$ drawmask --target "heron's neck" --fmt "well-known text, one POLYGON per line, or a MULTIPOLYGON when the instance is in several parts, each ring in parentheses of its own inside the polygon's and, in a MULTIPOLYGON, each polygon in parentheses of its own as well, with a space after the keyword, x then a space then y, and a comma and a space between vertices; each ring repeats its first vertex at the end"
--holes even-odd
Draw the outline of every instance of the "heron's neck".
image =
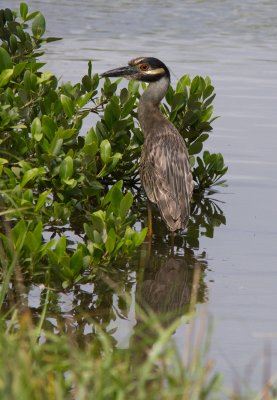
POLYGON ((166 94, 170 82, 167 77, 164 77, 159 80, 155 82, 150 83, 146 91, 142 95, 139 103, 138 112, 138 116, 141 127, 145 134, 147 134, 157 119, 163 118, 159 108, 159 105, 161 101, 166 94))
POLYGON ((150 103, 157 107, 160 103, 163 98, 166 94, 170 82, 168 78, 167 77, 163 77, 157 81, 153 82, 150 83, 147 89, 143 94, 141 98, 141 102, 145 102, 150 103))

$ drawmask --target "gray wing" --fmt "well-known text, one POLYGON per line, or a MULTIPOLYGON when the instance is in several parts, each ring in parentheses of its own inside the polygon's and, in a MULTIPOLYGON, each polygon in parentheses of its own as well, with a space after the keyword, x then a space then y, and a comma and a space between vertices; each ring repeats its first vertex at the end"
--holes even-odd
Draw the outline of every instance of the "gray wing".
POLYGON ((185 227, 188 221, 190 210, 190 202, 193 190, 193 180, 190 168, 188 153, 183 139, 180 135, 178 131, 174 132, 171 130, 170 134, 160 135, 154 139, 148 140, 147 136, 142 153, 140 173, 142 184, 145 190, 147 196, 150 201, 157 204, 162 217, 171 231, 185 227))

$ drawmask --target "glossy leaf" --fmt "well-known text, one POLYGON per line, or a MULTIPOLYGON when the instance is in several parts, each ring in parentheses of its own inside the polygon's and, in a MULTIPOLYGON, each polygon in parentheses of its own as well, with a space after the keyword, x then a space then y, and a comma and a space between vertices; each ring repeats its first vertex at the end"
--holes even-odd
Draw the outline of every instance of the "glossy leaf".
POLYGON ((7 85, 11 79, 13 75, 13 69, 4 69, 0 74, 0 87, 3 87, 7 85))
POLYGON ((31 131, 32 135, 36 141, 40 141, 42 138, 43 137, 42 130, 41 122, 39 117, 36 117, 32 122, 31 127, 31 131))
POLYGON ((44 16, 40 13, 38 13, 35 17, 32 24, 32 32, 35 38, 38 39, 45 33, 46 24, 44 16))
POLYGON ((80 248, 75 251, 70 260, 70 269, 75 272, 74 273, 75 277, 80 272, 83 266, 83 256, 82 249, 80 249, 80 248))
POLYGON ((148 231, 148 228, 143 228, 142 231, 138 232, 135 232, 135 233, 132 240, 135 247, 139 247, 143 242, 145 239, 146 235, 148 231))
POLYGON ((116 242, 116 234, 113 228, 111 228, 108 233, 106 243, 105 241, 105 245, 106 251, 111 254, 114 249, 116 242))
POLYGON ((56 244, 54 251, 54 252, 57 257, 58 262, 62 260, 66 253, 66 247, 67 241, 65 236, 61 236, 57 243, 56 244))
POLYGON ((47 190, 40 194, 38 199, 37 202, 35 209, 36 212, 40 210, 44 205, 46 201, 48 196, 50 195, 51 191, 52 190, 47 190))
POLYGON ((12 60, 8 52, 2 47, 0 47, 0 73, 4 70, 9 70, 13 68, 13 65, 12 60))
POLYGON ((124 181, 120 180, 112 186, 104 198, 103 202, 103 206, 104 206, 111 202, 113 197, 114 197, 114 194, 116 191, 120 193, 121 194, 121 198, 123 197, 122 192, 123 182, 124 181))
POLYGON ((109 141, 107 140, 103 140, 100 145, 100 155, 102 160, 104 164, 107 164, 109 162, 111 154, 111 145, 109 141))
POLYGON ((28 5, 25 3, 21 2, 20 5, 20 14, 23 20, 25 20, 27 16, 28 12, 28 5))
POLYGON ((190 145, 189 151, 190 155, 192 155, 197 154, 201 152, 203 147, 203 143, 198 141, 190 145))
POLYGON ((74 106, 73 102, 70 97, 67 96, 63 94, 61 96, 61 102, 65 113, 69 118, 73 118, 72 117, 74 113, 74 106))
POLYGON ((189 86, 191 81, 190 78, 190 77, 187 73, 187 75, 182 76, 178 82, 176 88, 176 93, 182 92, 181 93, 185 91, 186 86, 189 86))
POLYGON ((125 218, 132 205, 133 201, 133 197, 131 193, 129 192, 127 192, 125 196, 123 198, 120 203, 120 216, 122 219, 125 218))
POLYGON ((67 156, 62 162, 60 167, 59 174, 62 180, 66 180, 70 178, 73 174, 73 160, 71 156, 67 156))
POLYGON ((20 185, 22 189, 29 181, 30 181, 41 175, 46 173, 44 167, 41 167, 37 168, 33 168, 29 170, 27 170, 24 174, 20 185))

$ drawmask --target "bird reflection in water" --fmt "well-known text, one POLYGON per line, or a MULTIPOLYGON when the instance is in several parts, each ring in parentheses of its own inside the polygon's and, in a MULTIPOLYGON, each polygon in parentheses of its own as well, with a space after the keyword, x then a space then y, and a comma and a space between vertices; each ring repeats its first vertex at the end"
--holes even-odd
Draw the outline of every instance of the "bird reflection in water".
POLYGON ((146 358, 151 347, 157 339, 162 328, 166 328, 174 324, 184 316, 193 313, 196 303, 201 303, 205 302, 207 295, 207 289, 203 277, 206 264, 204 260, 200 260, 196 258, 192 250, 187 249, 183 255, 175 255, 173 249, 169 249, 163 244, 163 251, 161 254, 161 248, 150 247, 147 242, 144 246, 149 246, 146 250, 146 259, 144 264, 141 268, 141 275, 138 279, 136 291, 136 302, 137 306, 136 313, 136 323, 133 334, 130 341, 130 348, 132 348, 135 362, 142 361, 146 358))

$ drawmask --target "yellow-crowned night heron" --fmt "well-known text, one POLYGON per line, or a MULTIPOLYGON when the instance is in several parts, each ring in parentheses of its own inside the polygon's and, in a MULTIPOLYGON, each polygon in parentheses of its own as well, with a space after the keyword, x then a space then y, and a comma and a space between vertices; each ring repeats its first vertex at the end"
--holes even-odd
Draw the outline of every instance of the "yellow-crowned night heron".
MULTIPOLYGON (((138 118, 145 137, 140 163, 140 174, 142 185, 150 202, 157 205, 161 215, 167 226, 170 231, 175 231, 181 228, 185 228, 189 217, 190 209, 190 202, 193 190, 193 180, 190 168, 189 158, 186 146, 182 137, 174 125, 164 117, 159 108, 160 103, 166 93, 170 83, 170 74, 168 69, 165 64, 156 58, 148 57, 140 57, 130 61, 127 66, 110 70, 102 74, 102 77, 124 77, 128 79, 141 81, 150 83, 147 89, 140 98, 138 109, 138 118)), ((149 235, 152 235, 152 225, 151 210, 149 207, 148 222, 149 235)))

